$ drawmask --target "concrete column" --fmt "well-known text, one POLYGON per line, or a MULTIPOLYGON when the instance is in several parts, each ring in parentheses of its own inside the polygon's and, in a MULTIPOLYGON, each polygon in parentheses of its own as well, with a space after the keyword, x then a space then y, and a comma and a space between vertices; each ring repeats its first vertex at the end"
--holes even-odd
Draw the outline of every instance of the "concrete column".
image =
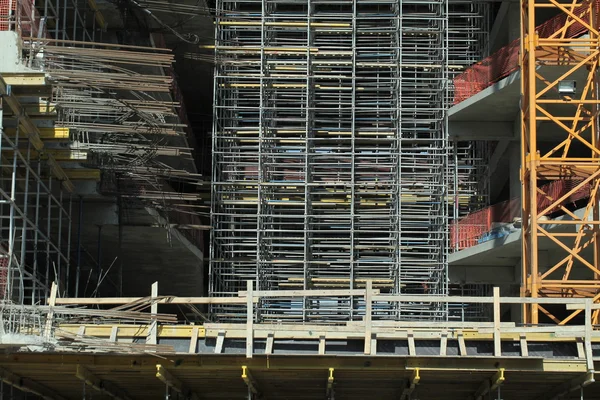
POLYGON ((516 142, 511 142, 507 151, 507 156, 509 159, 509 188, 510 198, 520 198, 521 196, 520 168, 521 166, 520 143, 516 142))
POLYGON ((508 21, 508 43, 510 43, 516 39, 520 37, 520 2, 511 2, 509 6, 507 17, 508 21))
MULTIPOLYGON (((520 291, 522 279, 522 260, 519 260, 514 267, 515 285, 511 287, 510 296, 520 297, 521 295, 520 291)), ((511 317, 512 321, 517 323, 522 322, 523 318, 523 306, 519 304, 511 304, 511 317)))

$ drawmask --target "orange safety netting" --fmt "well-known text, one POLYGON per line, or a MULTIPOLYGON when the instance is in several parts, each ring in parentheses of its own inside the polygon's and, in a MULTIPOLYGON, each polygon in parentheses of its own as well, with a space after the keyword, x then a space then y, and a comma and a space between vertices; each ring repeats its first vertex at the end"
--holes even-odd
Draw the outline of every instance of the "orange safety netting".
POLYGON ((10 15, 14 14, 15 8, 15 4, 16 0, 0 0, 0 31, 5 31, 9 30, 10 24, 9 25, 10 15))
MULTIPOLYGON (((519 62, 520 40, 518 38, 508 45, 502 48, 495 53, 470 67, 461 74, 455 77, 453 81, 455 90, 454 95, 454 104, 457 104, 467 99, 511 74, 519 69, 519 62)), ((548 38, 565 27, 567 16, 564 12, 538 26, 537 31, 540 38, 548 38)), ((565 29, 565 37, 570 38, 578 36, 588 30, 579 22, 574 22, 565 29)), ((574 14, 580 16, 587 12, 590 1, 584 3, 580 7, 576 8, 574 14)), ((594 0, 596 8, 600 5, 600 0, 594 0)))
POLYGON ((40 17, 37 12, 34 4, 35 0, 0 0, 0 31, 17 30, 21 36, 37 36, 39 28, 40 17))
MULTIPOLYGON (((515 198, 494 205, 475 212, 468 215, 461 219, 457 222, 453 222, 450 226, 450 240, 451 245, 454 250, 460 250, 471 247, 479 243, 484 235, 491 231, 494 223, 506 223, 513 222, 514 218, 521 216, 521 198, 515 198)), ((538 212, 543 211, 553 203, 549 198, 558 199, 582 182, 578 181, 559 180, 543 186, 541 188, 547 195, 538 194, 537 202, 538 206, 538 212)), ((589 183, 584 185, 561 202, 561 205, 567 205, 589 197, 592 188, 589 183)), ((549 212, 558 211, 557 207, 549 212)))

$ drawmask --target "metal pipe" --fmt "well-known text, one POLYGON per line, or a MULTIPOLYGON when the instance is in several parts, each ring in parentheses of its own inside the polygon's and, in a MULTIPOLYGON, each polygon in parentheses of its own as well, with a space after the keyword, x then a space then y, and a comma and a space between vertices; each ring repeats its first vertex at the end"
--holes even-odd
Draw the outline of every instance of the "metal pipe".
POLYGON ((82 240, 83 218, 83 197, 79 195, 79 218, 78 222, 77 245, 77 257, 76 266, 75 289, 75 297, 79 297, 79 288, 81 268, 81 258, 82 246, 81 244, 82 240))

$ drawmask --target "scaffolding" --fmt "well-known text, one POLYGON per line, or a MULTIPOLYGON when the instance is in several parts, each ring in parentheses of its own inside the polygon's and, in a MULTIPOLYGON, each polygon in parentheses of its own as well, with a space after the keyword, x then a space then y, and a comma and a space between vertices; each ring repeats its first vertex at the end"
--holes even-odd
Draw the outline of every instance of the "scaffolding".
MULTIPOLYGON (((245 288, 245 280, 257 280, 259 290, 338 288, 361 288, 369 278, 378 289, 391 293, 446 294, 446 168, 447 22, 446 2, 433 0, 404 2, 390 1, 254 1, 236 2, 221 0, 216 4, 215 101, 213 140, 212 221, 210 296, 230 296, 245 288)), ((364 313, 364 304, 349 296, 291 301, 285 297, 266 300, 257 309, 262 320, 351 320, 364 313)), ((435 303, 418 303, 400 306, 382 303, 376 305, 378 318, 399 319, 411 318, 446 319, 447 306, 435 303)), ((219 320, 232 320, 243 317, 240 307, 221 305, 211 308, 219 320)))
MULTIPOLYGON (((98 193, 116 197, 119 210, 119 224, 126 223, 127 211, 143 210, 168 230, 168 241, 174 229, 181 229, 183 235, 199 248, 203 248, 202 230, 207 229, 200 219, 204 198, 199 189, 203 184, 201 175, 197 173, 188 140, 194 138, 181 120, 180 103, 174 100, 171 50, 153 47, 158 35, 147 38, 146 47, 93 42, 104 27, 104 21, 93 0, 78 8, 78 1, 54 1, 10 0, 8 4, 0 3, 1 29, 8 40, 15 41, 14 65, 19 67, 14 71, 0 71, 0 75, 11 78, 9 85, 0 79, 0 91, 4 105, 4 116, 0 113, 2 169, 0 173, 0 285, 2 299, 19 304, 37 304, 47 299, 51 282, 58 282, 61 295, 78 294, 81 269, 88 253, 81 245, 81 220, 78 228, 77 239, 72 241, 72 196, 77 193, 73 180, 91 181, 98 193)), ((118 267, 117 291, 122 292, 122 269, 118 267)), ((80 217, 84 199, 76 195, 80 217)), ((101 271, 94 277, 101 281, 101 271)))
POLYGON ((0 104, 6 104, 4 111, 0 108, 0 296, 4 300, 34 305, 47 298, 51 281, 67 282, 72 279, 70 275, 71 223, 71 192, 73 187, 64 171, 52 155, 44 152, 44 144, 39 138, 40 133, 17 98, 18 90, 10 91, 0 76, 0 104))

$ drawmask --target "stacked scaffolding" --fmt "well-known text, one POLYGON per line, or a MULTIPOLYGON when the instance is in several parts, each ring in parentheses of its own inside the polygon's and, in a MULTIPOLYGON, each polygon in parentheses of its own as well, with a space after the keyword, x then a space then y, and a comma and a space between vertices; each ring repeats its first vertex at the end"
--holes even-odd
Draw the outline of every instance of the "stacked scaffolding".
POLYGON ((52 155, 45 151, 40 132, 26 113, 25 109, 40 108, 40 103, 23 105, 19 101, 17 88, 10 91, 0 75, 0 161, 0 299, 21 304, 37 304, 48 296, 51 281, 69 282, 70 276, 71 223, 71 197, 72 185, 52 155))
MULTIPOLYGON (((95 43, 88 41, 94 38, 96 22, 102 26, 103 21, 97 9, 79 8, 74 0, 67 15, 67 3, 43 1, 35 8, 31 0, 11 1, 8 8, 0 7, 6 21, 0 28, 15 31, 18 35, 6 33, 2 40, 16 40, 19 54, 9 54, 27 77, 9 88, 0 78, 0 102, 4 99, 4 117, 0 108, 1 152, 0 189, 0 298, 22 304, 42 303, 48 295, 51 282, 58 282, 62 295, 72 290, 77 296, 81 269, 86 252, 80 244, 81 224, 76 242, 71 247, 71 194, 76 187, 70 180, 102 181, 98 187, 101 193, 118 197, 119 219, 128 217, 121 210, 147 209, 165 229, 184 228, 183 234, 200 248, 204 246, 201 231, 207 227, 200 222, 203 195, 198 191, 202 177, 196 173, 185 130, 178 114, 179 104, 171 96, 172 77, 166 73, 172 65, 173 57, 169 50, 150 47, 95 43), (93 11, 92 33, 86 29, 86 15, 93 11), (37 80, 35 88, 18 87, 19 82, 37 80)), ((123 290, 119 277, 117 291, 123 290)))
MULTIPOLYGON (((216 30, 215 111, 213 141, 212 222, 210 296, 230 296, 245 288, 246 280, 255 280, 259 290, 330 288, 361 288, 369 278, 377 289, 393 293, 446 294, 446 177, 447 149, 445 125, 447 65, 447 3, 436 0, 402 2, 383 0, 234 1, 220 0, 216 2, 216 30)), ((364 311, 364 304, 351 298, 306 299, 293 303, 284 297, 259 304, 258 311, 262 320, 344 320, 356 318, 364 311)), ((447 318, 447 307, 436 304, 421 303, 401 308, 382 303, 376 306, 378 318, 447 318)), ((212 310, 220 321, 246 317, 234 306, 214 306, 212 310)))

